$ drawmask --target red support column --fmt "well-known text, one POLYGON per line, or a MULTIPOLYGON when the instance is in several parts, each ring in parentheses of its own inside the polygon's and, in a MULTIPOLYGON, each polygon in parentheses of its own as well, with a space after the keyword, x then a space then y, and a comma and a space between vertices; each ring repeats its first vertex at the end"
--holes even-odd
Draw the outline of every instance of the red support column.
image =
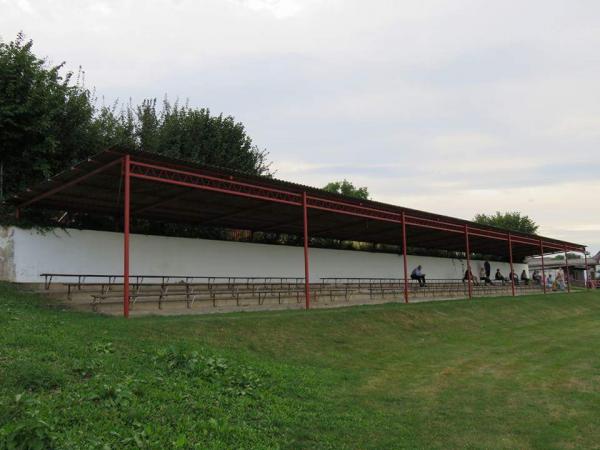
POLYGON ((130 155, 125 155, 123 159, 124 194, 124 222, 123 226, 124 234, 123 272, 123 311, 125 319, 129 317, 129 251, 130 229, 130 155))
POLYGON ((568 260, 567 248, 565 245, 564 249, 565 259, 565 274, 564 279, 567 284, 567 292, 569 293, 571 292, 570 285, 569 267, 568 260))
POLYGON ((472 297, 472 281, 473 283, 470 262, 470 253, 469 232, 468 225, 465 224, 464 228, 465 232, 466 252, 467 265, 467 269, 468 279, 467 278, 468 286, 468 298, 471 299, 472 297))
POLYGON ((407 255, 407 242, 406 233, 405 214, 406 213, 402 212, 402 236, 403 242, 402 246, 403 252, 403 257, 404 279, 404 297, 405 303, 409 303, 408 288, 408 278, 407 255))
POLYGON ((515 277, 513 265, 512 242, 512 237, 511 233, 508 233, 509 254, 510 265, 511 275, 511 280, 512 296, 515 296, 515 286, 514 275, 515 277))
POLYGON ((309 266, 308 236, 308 218, 307 195, 304 191, 302 196, 303 206, 303 224, 304 246, 304 259, 305 281, 305 306, 307 310, 310 308, 310 289, 309 266))
POLYGON ((543 291, 545 295, 546 293, 546 279, 545 275, 544 256, 544 249, 542 240, 540 238, 540 249, 541 257, 542 273, 542 277, 543 291))
POLYGON ((586 288, 586 289, 590 289, 591 283, 589 272, 588 262, 587 257, 587 253, 584 247, 584 252, 583 250, 584 256, 585 272, 584 277, 584 281, 586 288))

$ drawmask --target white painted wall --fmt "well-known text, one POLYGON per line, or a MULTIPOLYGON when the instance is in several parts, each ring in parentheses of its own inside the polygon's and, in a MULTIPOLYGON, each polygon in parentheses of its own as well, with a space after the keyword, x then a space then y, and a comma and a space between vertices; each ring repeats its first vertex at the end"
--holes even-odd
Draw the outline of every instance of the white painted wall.
MULTIPOLYGON (((131 262, 130 269, 132 274, 187 276, 244 276, 303 277, 303 249, 298 247, 144 235, 135 235, 131 236, 131 262)), ((0 240, 0 256, 4 247, 12 252, 12 261, 7 260, 0 275, 5 280, 20 282, 41 282, 40 273, 108 274, 122 274, 123 238, 121 233, 69 229, 65 230, 57 229, 46 233, 10 227, 0 233, 4 238, 0 240)), ((399 278, 403 276, 402 255, 341 250, 321 249, 310 249, 310 277, 315 281, 322 277, 388 277, 399 278)), ((428 278, 462 278, 466 265, 465 260, 408 255, 409 272, 420 263, 428 278)), ((491 262, 493 275, 498 266, 506 277, 509 271, 509 263, 491 262)), ((474 276, 478 274, 483 261, 472 261, 474 276)), ((515 271, 520 274, 527 264, 515 264, 515 271)))

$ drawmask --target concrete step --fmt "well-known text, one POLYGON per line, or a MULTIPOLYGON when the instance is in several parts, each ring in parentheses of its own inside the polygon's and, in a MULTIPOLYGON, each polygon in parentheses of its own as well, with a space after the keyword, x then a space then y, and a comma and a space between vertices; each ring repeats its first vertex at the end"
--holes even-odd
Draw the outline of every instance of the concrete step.
MULTIPOLYGON (((186 286, 182 284, 169 285, 167 295, 161 299, 161 286, 146 284, 141 287, 140 295, 130 305, 131 315, 154 314, 184 314, 275 309, 295 309, 304 308, 305 299, 302 285, 296 290, 281 290, 280 286, 271 284, 249 285, 194 285, 191 289, 197 295, 194 301, 186 295, 186 286)), ((122 297, 123 289, 122 285, 112 285, 103 299, 98 299, 95 303, 93 295, 99 295, 102 291, 99 285, 68 286, 60 283, 53 283, 47 288, 41 283, 32 283, 20 286, 24 289, 42 294, 54 303, 78 310, 90 311, 94 310, 101 313, 118 315, 122 314, 123 306, 122 297)), ((346 286, 318 283, 311 284, 311 307, 331 307, 404 301, 404 288, 396 283, 381 284, 370 289, 363 284, 352 283, 346 286)), ((468 296, 468 288, 467 284, 451 283, 437 283, 424 288, 412 283, 409 288, 409 300, 413 302, 464 298, 468 296)), ((481 286, 471 286, 474 297, 510 295, 512 291, 511 286, 481 286)), ((515 286, 516 295, 541 292, 540 286, 515 286)), ((133 286, 130 293, 135 294, 137 290, 133 286)))

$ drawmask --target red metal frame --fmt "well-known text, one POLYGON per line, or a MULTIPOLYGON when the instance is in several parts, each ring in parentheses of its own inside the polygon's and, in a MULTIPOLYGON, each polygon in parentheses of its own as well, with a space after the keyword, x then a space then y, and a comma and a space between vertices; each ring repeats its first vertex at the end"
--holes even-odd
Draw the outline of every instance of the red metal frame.
MULTIPOLYGON (((186 170, 138 161, 130 158, 130 177, 191 188, 201 189, 233 195, 297 206, 302 206, 302 197, 301 193, 245 181, 238 181, 235 175, 216 175, 186 170)), ((311 195, 307 195, 307 208, 315 209, 370 219, 401 224, 403 211, 393 211, 373 203, 365 204, 311 195)), ((410 209, 404 216, 404 225, 455 233, 463 233, 463 224, 452 222, 452 218, 431 214, 432 218, 415 216, 410 209)), ((123 158, 119 158, 80 177, 30 199, 18 206, 22 208, 66 188, 82 181, 119 162, 123 158)), ((498 230, 485 229, 470 225, 469 233, 474 236, 500 240, 507 240, 505 234, 498 230)), ((536 238, 525 236, 513 236, 513 243, 528 245, 537 245, 536 238)), ((563 243, 559 244, 552 241, 545 241, 546 247, 562 250, 563 243)), ((570 251, 580 251, 581 247, 567 244, 570 251)), ((149 205, 140 208, 144 210, 155 205, 149 205)))
POLYGON ((402 212, 402 235, 403 243, 402 241, 403 259, 404 283, 404 297, 405 303, 409 303, 408 282, 408 278, 407 255, 407 242, 406 229, 405 214, 406 213, 402 212))
POLYGON ((125 155, 122 161, 123 166, 124 188, 124 206, 123 214, 124 234, 123 273, 123 311, 125 319, 129 317, 129 265, 130 233, 130 155, 125 155))
POLYGON ((303 220, 304 251, 304 260, 305 282, 305 307, 307 310, 310 309, 310 290, 309 267, 309 261, 308 238, 308 216, 307 197, 306 192, 303 192, 302 198, 303 220))
POLYGON ((467 270, 468 293, 468 298, 472 300, 472 274, 470 260, 470 252, 469 233, 469 229, 468 225, 464 225, 464 229, 466 248, 467 270))
MULTIPOLYGON (((21 209, 33 203, 43 199, 63 190, 69 187, 79 183, 109 168, 116 165, 121 163, 122 159, 117 159, 98 168, 82 176, 43 193, 19 205, 21 209)), ((125 155, 128 157, 130 155, 125 155)))
POLYGON ((259 186, 243 182, 234 181, 232 176, 229 180, 208 175, 185 171, 144 163, 132 161, 131 166, 131 177, 181 186, 201 189, 263 200, 267 200, 297 206, 302 206, 302 196, 298 194, 277 189, 259 186))
POLYGON ((512 237, 511 233, 508 233, 509 256, 511 275, 511 284, 512 294, 513 298, 516 294, 515 293, 515 283, 514 278, 516 275, 514 272, 513 264, 512 243, 512 237))
POLYGON ((570 285, 569 267, 568 260, 567 250, 566 245, 564 250, 565 258, 565 276, 564 278, 567 284, 567 292, 569 293, 571 292, 570 285))
MULTIPOLYGON (((229 174, 217 175, 213 172, 185 170, 184 166, 165 166, 161 163, 151 164, 135 160, 128 154, 120 152, 122 156, 68 182, 35 196, 17 205, 17 217, 20 209, 77 184, 121 162, 123 168, 124 190, 123 218, 124 222, 124 316, 129 316, 129 260, 131 201, 131 178, 221 193, 294 206, 303 207, 303 219, 306 309, 310 307, 309 259, 308 244, 308 208, 396 224, 401 224, 403 239, 404 285, 405 302, 408 302, 407 226, 459 234, 464 233, 465 239, 469 289, 469 299, 473 296, 472 287, 473 277, 470 256, 470 235, 486 239, 508 240, 511 265, 511 272, 514 272, 512 251, 513 243, 524 245, 539 246, 542 259, 542 272, 544 292, 546 292, 544 257, 544 248, 565 251, 585 251, 585 247, 527 236, 507 234, 499 230, 481 228, 475 225, 453 222, 453 218, 424 213, 413 210, 404 210, 398 207, 370 202, 363 203, 333 198, 326 196, 308 195, 306 189, 300 193, 288 190, 286 185, 269 186, 267 181, 250 181, 242 175, 229 174)), ((143 211, 187 194, 183 193, 141 207, 136 211, 143 211)), ((515 295, 514 280, 512 280, 513 295, 515 295)), ((147 155, 146 160, 153 161, 147 155)))
POLYGON ((543 291, 545 295, 547 292, 544 261, 544 247, 542 239, 539 240, 541 259, 542 273, 542 277, 543 291))
MULTIPOLYGON (((151 181, 162 182, 180 186, 207 190, 234 195, 298 206, 303 204, 302 195, 293 192, 236 181, 232 177, 226 179, 208 175, 150 164, 131 161, 131 177, 151 181)), ((307 195, 307 208, 400 224, 402 223, 402 211, 398 213, 344 201, 328 199, 307 195)), ((464 233, 462 225, 438 219, 431 219, 405 214, 405 225, 415 226, 449 232, 464 233)), ((500 231, 489 230, 470 227, 469 233, 475 236, 503 240, 507 239, 506 235, 500 231)), ((522 244, 537 245, 537 241, 533 238, 522 236, 513 236, 513 242, 522 244)), ((550 248, 563 249, 558 244, 548 241, 546 246, 550 248)))

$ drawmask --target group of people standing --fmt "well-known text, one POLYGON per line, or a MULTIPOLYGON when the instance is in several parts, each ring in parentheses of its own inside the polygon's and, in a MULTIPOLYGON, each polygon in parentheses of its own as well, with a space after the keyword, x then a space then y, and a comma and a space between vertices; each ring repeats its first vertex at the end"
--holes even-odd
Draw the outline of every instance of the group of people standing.
MULTIPOLYGON (((515 272, 511 270, 507 278, 502 274, 500 268, 496 269, 493 282, 491 278, 491 265, 489 261, 485 261, 483 266, 479 270, 479 277, 474 276, 470 268, 465 271, 462 281, 471 282, 475 285, 482 283, 489 285, 495 285, 494 281, 499 282, 503 285, 512 281, 516 285, 522 284, 529 285, 532 281, 538 285, 545 284, 547 288, 554 290, 565 290, 565 278, 562 269, 557 269, 554 279, 552 274, 548 274, 544 279, 537 269, 534 271, 530 279, 526 270, 524 268, 519 277, 515 272)), ((421 265, 419 265, 411 271, 411 279, 419 282, 419 286, 426 287, 425 274, 421 265)))

